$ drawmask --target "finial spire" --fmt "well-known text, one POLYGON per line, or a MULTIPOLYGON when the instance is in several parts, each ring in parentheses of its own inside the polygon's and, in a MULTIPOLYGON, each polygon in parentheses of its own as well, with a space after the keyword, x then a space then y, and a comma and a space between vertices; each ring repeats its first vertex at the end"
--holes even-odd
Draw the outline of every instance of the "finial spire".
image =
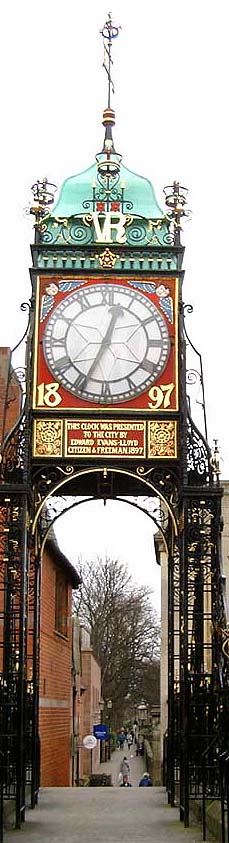
POLYGON ((111 55, 111 51, 113 39, 117 37, 121 28, 113 25, 111 17, 111 13, 109 13, 108 18, 101 32, 103 38, 104 54, 103 66, 107 74, 108 80, 108 99, 107 106, 110 110, 111 104, 111 90, 114 94, 114 84, 111 75, 111 65, 113 65, 113 61, 111 55))
POLYGON ((112 134, 112 128, 115 124, 115 113, 111 106, 111 93, 114 93, 114 85, 111 73, 113 62, 111 54, 113 40, 117 37, 121 28, 120 26, 115 26, 112 22, 111 14, 110 12, 103 28, 100 32, 103 38, 104 54, 103 66, 106 72, 108 80, 108 91, 107 106, 104 111, 102 123, 105 128, 105 137, 102 152, 97 154, 96 158, 98 166, 98 172, 102 178, 106 176, 107 179, 114 178, 118 174, 120 167, 121 156, 115 152, 112 134))

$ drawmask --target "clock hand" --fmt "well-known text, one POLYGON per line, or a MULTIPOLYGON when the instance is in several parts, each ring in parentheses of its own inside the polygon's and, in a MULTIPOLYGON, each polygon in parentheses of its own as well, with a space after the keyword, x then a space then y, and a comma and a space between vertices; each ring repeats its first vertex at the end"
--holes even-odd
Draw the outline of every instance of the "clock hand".
POLYGON ((108 312, 111 313, 111 319, 96 355, 84 379, 81 383, 81 388, 84 386, 88 379, 92 374, 105 350, 110 344, 111 339, 114 328, 116 323, 119 316, 123 316, 123 309, 120 304, 118 304, 111 307, 108 312))

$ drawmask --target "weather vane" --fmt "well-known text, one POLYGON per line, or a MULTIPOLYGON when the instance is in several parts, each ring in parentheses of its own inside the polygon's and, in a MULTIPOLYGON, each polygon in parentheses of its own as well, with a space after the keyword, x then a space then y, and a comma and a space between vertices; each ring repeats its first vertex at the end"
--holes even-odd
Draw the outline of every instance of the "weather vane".
POLYGON ((122 26, 114 26, 111 17, 111 13, 108 14, 108 19, 104 25, 103 29, 99 32, 101 33, 103 38, 104 54, 103 66, 107 74, 108 80, 108 108, 110 108, 111 100, 111 90, 114 95, 114 84, 111 75, 111 66, 113 62, 111 55, 111 51, 113 39, 117 37, 122 26))

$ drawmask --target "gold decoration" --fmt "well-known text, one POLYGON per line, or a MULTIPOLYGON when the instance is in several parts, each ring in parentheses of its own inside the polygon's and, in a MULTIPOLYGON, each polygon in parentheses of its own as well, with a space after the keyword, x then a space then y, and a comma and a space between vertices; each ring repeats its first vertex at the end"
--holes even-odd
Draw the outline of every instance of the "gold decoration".
POLYGON ((109 248, 106 248, 103 253, 99 254, 101 255, 96 255, 99 261, 100 265, 104 268, 112 268, 115 266, 118 256, 111 252, 109 248))
POLYGON ((183 509, 179 516, 178 523, 179 533, 182 533, 184 529, 184 511, 183 509))
POLYGON ((162 458, 176 458, 177 454, 176 431, 176 421, 151 421, 149 424, 148 457, 153 458, 159 457, 162 458))
POLYGON ((225 628, 222 628, 219 623, 219 622, 214 620, 212 624, 212 632, 216 634, 222 641, 222 651, 224 655, 228 660, 229 658, 229 622, 227 622, 225 628))
POLYGON ((62 431, 63 425, 62 420, 49 421, 43 420, 39 420, 35 422, 34 449, 34 456, 44 456, 48 457, 57 456, 62 456, 62 431))
POLYGON ((92 222, 93 222, 93 218, 91 214, 87 214, 83 216, 83 221, 86 226, 91 226, 92 222))

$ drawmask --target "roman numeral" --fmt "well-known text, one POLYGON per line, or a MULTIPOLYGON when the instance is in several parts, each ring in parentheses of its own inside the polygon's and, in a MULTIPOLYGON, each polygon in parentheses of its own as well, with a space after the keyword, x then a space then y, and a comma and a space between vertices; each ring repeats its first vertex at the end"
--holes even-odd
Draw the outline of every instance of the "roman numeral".
POLYGON ((57 359, 55 362, 55 364, 59 371, 64 373, 66 371, 71 367, 71 362, 68 356, 67 357, 66 355, 61 358, 57 359))
POLYGON ((78 376, 75 381, 74 384, 74 385, 77 389, 81 389, 82 390, 86 382, 86 375, 83 375, 85 374, 79 372, 78 376))
POLYGON ((55 338, 52 337, 52 341, 51 339, 52 344, 52 348, 59 347, 63 346, 64 348, 65 342, 65 337, 59 339, 55 338))
POLYGON ((152 374, 155 367, 155 364, 151 361, 146 358, 141 362, 141 368, 143 368, 143 369, 151 374, 152 374))
POLYGON ((114 305, 114 292, 113 288, 107 288, 107 290, 102 290, 102 304, 107 304, 110 306, 114 305))
POLYGON ((110 387, 108 382, 103 382, 102 384, 101 397, 103 398, 107 398, 111 396, 111 392, 110 387))
POLYGON ((89 305, 88 299, 84 291, 84 290, 80 291, 79 290, 78 296, 80 300, 81 309, 83 310, 88 309, 89 305))
POLYGON ((130 390, 136 388, 136 385, 132 379, 129 376, 125 379, 127 379, 128 385, 130 390))

